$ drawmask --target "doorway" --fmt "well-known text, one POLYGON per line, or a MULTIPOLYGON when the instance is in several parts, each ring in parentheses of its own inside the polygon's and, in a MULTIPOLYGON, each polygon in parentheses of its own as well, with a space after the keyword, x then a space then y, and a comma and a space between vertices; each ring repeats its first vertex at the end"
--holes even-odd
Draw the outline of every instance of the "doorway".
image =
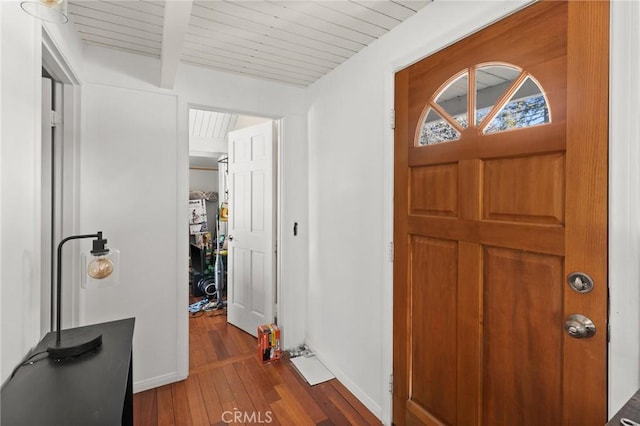
POLYGON ((607 294, 607 230, 608 4, 540 2, 533 5, 397 73, 396 78, 395 182, 394 265, 394 372, 393 418, 394 424, 602 424, 606 422, 607 294), (577 172, 589 163, 588 180, 577 172))
POLYGON ((278 232, 278 171, 279 121, 270 118, 231 112, 221 112, 193 106, 189 110, 190 251, 191 255, 190 284, 192 297, 213 299, 216 305, 201 304, 204 309, 223 311, 229 323, 254 336, 257 334, 257 325, 276 322, 277 284, 277 269, 276 244, 278 232), (203 217, 191 214, 198 204, 204 213, 203 217))

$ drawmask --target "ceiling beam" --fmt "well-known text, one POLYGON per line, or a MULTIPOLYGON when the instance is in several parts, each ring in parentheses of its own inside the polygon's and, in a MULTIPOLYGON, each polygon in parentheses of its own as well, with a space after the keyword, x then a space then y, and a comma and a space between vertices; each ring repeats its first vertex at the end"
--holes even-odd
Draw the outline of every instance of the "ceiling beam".
POLYGON ((160 87, 169 89, 173 88, 183 48, 184 38, 188 28, 193 0, 165 0, 161 55, 160 87))

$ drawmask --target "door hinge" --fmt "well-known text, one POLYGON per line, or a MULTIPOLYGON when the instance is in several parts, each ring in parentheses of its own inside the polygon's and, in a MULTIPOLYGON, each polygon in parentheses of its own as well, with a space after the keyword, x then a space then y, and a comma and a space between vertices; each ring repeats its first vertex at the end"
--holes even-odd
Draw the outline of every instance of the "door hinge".
POLYGON ((389 383, 388 381, 389 387, 389 393, 393 394, 393 388, 394 384, 393 380, 393 376, 392 373, 389 377, 389 383))
POLYGON ((51 110, 50 113, 50 119, 51 127, 55 127, 60 124, 61 124, 61 119, 60 114, 53 110, 51 110))
POLYGON ((392 262, 394 261, 394 244, 393 242, 389 242, 388 245, 388 249, 389 261, 392 262))
POLYGON ((395 129, 396 123, 396 118, 395 109, 391 109, 390 112, 390 125, 391 129, 395 129))

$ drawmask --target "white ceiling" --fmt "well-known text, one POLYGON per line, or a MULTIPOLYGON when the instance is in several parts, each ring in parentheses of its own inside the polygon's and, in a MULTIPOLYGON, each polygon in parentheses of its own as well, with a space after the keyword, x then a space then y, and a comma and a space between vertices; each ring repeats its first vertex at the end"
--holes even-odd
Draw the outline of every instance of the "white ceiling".
POLYGON ((189 165, 191 169, 205 169, 210 170, 218 168, 218 158, 223 154, 227 152, 226 144, 228 133, 235 129, 240 115, 229 113, 189 108, 189 165), (220 143, 226 146, 223 150, 220 150, 220 143))
POLYGON ((309 85, 428 4, 431 0, 389 0, 367 1, 343 0, 315 1, 294 0, 290 1, 240 0, 164 0, 71 0, 68 7, 69 15, 84 42, 138 54, 160 58, 162 69, 161 86, 172 87, 179 61, 218 70, 304 87, 309 85))
POLYGON ((189 135, 190 139, 196 137, 205 139, 222 140, 226 140, 229 131, 234 130, 238 119, 238 114, 219 112, 189 108, 189 135))

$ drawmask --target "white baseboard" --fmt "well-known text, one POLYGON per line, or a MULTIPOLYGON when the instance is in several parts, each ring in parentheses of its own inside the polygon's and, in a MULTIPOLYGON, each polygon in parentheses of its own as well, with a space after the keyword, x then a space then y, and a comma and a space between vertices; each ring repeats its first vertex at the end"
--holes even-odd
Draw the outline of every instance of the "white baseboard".
POLYGON ((345 374, 342 370, 326 360, 323 356, 322 353, 316 350, 312 343, 307 342, 306 345, 324 365, 329 371, 335 375, 337 380, 341 382, 357 399, 379 419, 382 421, 382 407, 371 398, 345 374))
POLYGON ((165 375, 156 377, 149 379, 136 382, 133 383, 133 393, 136 393, 162 386, 184 380, 188 377, 186 376, 182 376, 175 373, 171 373, 165 375))

